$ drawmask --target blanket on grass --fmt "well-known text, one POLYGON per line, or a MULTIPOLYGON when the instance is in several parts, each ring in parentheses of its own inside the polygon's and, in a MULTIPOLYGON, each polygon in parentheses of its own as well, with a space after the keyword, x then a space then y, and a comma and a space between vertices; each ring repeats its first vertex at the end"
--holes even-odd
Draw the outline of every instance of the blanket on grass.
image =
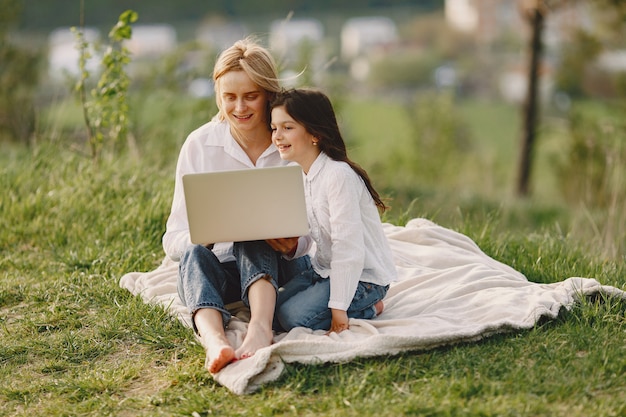
MULTIPOLYGON (((385 311, 374 320, 350 320, 350 330, 328 336, 322 331, 296 328, 287 333, 277 334, 272 345, 258 351, 250 358, 231 363, 214 376, 216 380, 236 394, 247 394, 256 391, 262 384, 278 379, 286 363, 317 364, 327 362, 347 362, 354 358, 396 354, 406 351, 426 350, 443 345, 476 340, 499 332, 532 328, 541 317, 556 318, 561 308, 569 309, 582 297, 600 293, 626 298, 626 292, 614 287, 602 285, 594 279, 573 277, 551 284, 531 283, 518 271, 488 256, 468 237, 424 219, 413 219, 406 226, 384 225, 400 279, 391 286, 385 299, 385 311)), ((191 328, 190 316, 178 297, 176 288, 178 265, 166 257, 158 268, 150 272, 131 272, 120 278, 120 285, 149 303, 160 304, 191 328)), ((233 318, 226 334, 235 348, 241 344, 246 330, 246 310, 240 310, 233 318)))

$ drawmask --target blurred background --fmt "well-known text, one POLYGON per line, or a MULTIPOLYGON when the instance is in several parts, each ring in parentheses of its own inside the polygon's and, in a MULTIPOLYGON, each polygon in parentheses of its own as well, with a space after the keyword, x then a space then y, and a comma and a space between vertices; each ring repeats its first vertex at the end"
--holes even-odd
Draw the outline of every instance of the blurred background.
POLYGON ((140 158, 153 158, 157 149, 164 169, 173 169, 177 152, 188 133, 209 119, 215 111, 211 74, 216 55, 238 39, 252 34, 271 50, 279 64, 286 85, 320 87, 333 98, 352 157, 366 168, 376 183, 392 200, 393 218, 427 214, 443 222, 452 216, 491 210, 531 228, 553 224, 593 241, 603 255, 625 257, 626 239, 626 2, 619 0, 341 0, 196 1, 138 0, 0 0, 0 149, 46 142, 79 146, 87 141, 81 103, 74 87, 87 72, 86 85, 96 86, 111 29, 127 8, 139 13, 129 40, 123 43, 131 55, 125 69, 129 77, 129 133, 125 149, 140 158), (90 57, 81 68, 75 27, 82 33, 90 57))

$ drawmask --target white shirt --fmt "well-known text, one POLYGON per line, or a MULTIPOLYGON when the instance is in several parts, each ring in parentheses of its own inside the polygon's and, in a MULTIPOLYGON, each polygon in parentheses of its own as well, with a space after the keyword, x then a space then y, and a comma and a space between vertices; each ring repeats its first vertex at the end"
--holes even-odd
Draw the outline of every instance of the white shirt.
POLYGON ((382 285, 386 285, 395 280, 397 276, 390 248, 383 230, 378 210, 362 179, 347 163, 335 161, 322 152, 311 166, 305 178, 305 192, 311 236, 315 243, 316 249, 311 261, 316 273, 325 278, 330 277, 330 296, 328 307, 343 310, 347 310, 354 296, 359 280, 382 285))
MULTIPOLYGON (((164 251, 173 261, 179 261, 183 251, 191 244, 182 180, 183 175, 190 173, 206 172, 285 165, 287 163, 282 160, 275 146, 271 144, 258 159, 255 165, 232 136, 227 122, 214 120, 207 123, 190 133, 180 151, 175 174, 175 185, 171 211, 166 224, 166 231, 162 240, 164 251)), ((233 260, 232 251, 232 243, 219 243, 214 246, 213 251, 221 262, 233 260)))

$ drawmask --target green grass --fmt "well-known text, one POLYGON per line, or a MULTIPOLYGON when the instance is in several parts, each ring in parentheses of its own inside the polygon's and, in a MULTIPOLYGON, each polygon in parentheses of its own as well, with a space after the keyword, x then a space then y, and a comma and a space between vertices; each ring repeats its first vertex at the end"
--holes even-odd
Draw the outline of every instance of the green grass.
MULTIPOLYGON (((2 145, 0 161, 0 416, 205 416, 214 415, 365 416, 626 416, 626 303, 600 297, 586 300, 554 321, 543 321, 531 330, 496 335, 483 340, 430 350, 319 366, 288 364, 282 377, 251 396, 236 396, 216 383, 203 368, 204 353, 190 330, 156 306, 147 305, 117 285, 124 272, 153 270, 162 260, 161 238, 171 202, 174 165, 183 127, 177 127, 175 132, 138 141, 140 157, 130 153, 103 160, 98 167, 79 154, 59 135, 30 149, 2 145)), ((523 272, 532 281, 550 283, 572 276, 597 277, 602 283, 626 288, 626 267, 622 259, 606 259, 589 250, 584 241, 570 238, 568 208, 535 200, 523 202, 431 189, 416 183, 416 203, 400 202, 387 220, 400 224, 412 217, 425 216, 472 237, 487 253, 523 272)))

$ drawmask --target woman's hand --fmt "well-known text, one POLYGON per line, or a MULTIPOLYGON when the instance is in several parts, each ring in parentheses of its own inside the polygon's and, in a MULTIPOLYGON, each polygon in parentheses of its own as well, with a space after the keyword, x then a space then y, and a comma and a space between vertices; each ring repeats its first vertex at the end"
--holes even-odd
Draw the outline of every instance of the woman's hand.
POLYGON ((348 316, 346 311, 342 310, 335 309, 331 309, 332 317, 330 330, 325 334, 328 335, 333 332, 339 333, 345 330, 349 329, 349 321, 348 316))
POLYGON ((267 239, 266 241, 272 248, 274 250, 284 255, 289 256, 293 256, 296 251, 299 237, 292 237, 290 238, 267 239))

